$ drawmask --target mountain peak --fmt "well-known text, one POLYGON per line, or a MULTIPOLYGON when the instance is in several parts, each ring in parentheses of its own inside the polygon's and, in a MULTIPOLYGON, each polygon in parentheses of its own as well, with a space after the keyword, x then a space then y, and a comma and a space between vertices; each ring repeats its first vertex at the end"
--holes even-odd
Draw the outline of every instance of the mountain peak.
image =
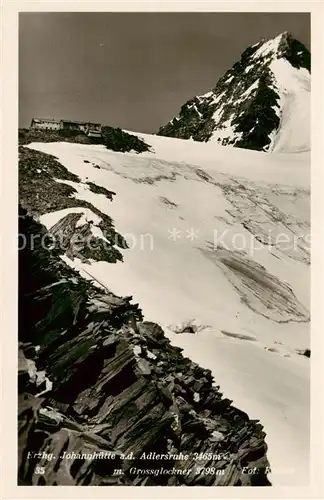
POLYGON ((259 41, 245 50, 238 61, 219 80, 214 88, 205 94, 196 96, 183 105, 178 116, 174 118, 165 126, 160 128, 158 134, 174 137, 203 141, 216 140, 219 144, 266 151, 275 150, 279 132, 283 130, 282 124, 286 123, 292 137, 288 140, 293 144, 293 150, 309 149, 307 133, 300 135, 300 120, 307 124, 309 117, 310 64, 310 54, 305 46, 293 38, 287 30, 273 38, 259 41), (297 103, 298 112, 295 117, 291 102, 297 103))
POLYGON ((293 37, 291 33, 287 31, 285 31, 275 36, 277 37, 271 38, 274 40, 278 40, 279 42, 280 43, 288 40, 293 39, 293 37))
POLYGON ((272 38, 264 39, 245 50, 240 58, 244 60, 248 57, 250 57, 252 62, 268 64, 275 59, 285 58, 289 61, 291 65, 297 68, 303 67, 310 71, 310 54, 306 47, 293 37, 291 33, 286 31, 272 38))

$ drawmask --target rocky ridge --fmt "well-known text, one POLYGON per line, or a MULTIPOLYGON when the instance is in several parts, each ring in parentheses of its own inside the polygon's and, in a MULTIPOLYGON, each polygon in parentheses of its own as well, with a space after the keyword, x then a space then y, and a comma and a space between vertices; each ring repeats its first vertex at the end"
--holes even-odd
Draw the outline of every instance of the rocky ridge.
POLYGON ((96 260, 107 260, 111 262, 122 261, 122 255, 118 248, 127 248, 127 244, 124 238, 115 231, 112 219, 90 203, 75 197, 79 184, 93 192, 103 195, 107 200, 107 204, 111 202, 115 193, 91 182, 82 183, 78 176, 71 173, 52 156, 20 146, 19 151, 19 195, 21 206, 26 210, 28 214, 38 219, 45 214, 62 210, 63 216, 53 227, 48 238, 48 245, 53 242, 66 250, 67 255, 72 258, 76 257, 85 262, 92 258, 96 260), (104 240, 92 231, 94 227, 106 236, 104 240))
POLYGON ((102 126, 100 138, 88 136, 84 133, 80 131, 61 130, 57 131, 45 131, 34 129, 19 129, 19 145, 26 145, 32 142, 68 142, 86 144, 100 144, 114 151, 127 152, 131 151, 138 153, 149 151, 150 147, 143 141, 137 137, 126 132, 118 128, 107 126, 102 126))

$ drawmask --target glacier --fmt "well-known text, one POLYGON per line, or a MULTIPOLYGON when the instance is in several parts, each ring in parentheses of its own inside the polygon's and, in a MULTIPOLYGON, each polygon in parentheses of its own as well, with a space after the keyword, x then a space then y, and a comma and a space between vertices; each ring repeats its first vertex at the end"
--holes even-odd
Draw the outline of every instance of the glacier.
MULTIPOLYGON (((222 391, 251 418, 260 420, 267 435, 268 457, 272 467, 269 479, 275 485, 307 485, 309 478, 310 360, 298 352, 310 347, 310 151, 288 152, 279 140, 273 153, 225 147, 213 142, 205 143, 126 131, 139 137, 152 147, 150 151, 139 154, 112 152, 103 146, 65 143, 32 143, 26 147, 53 155, 71 172, 79 176, 81 182, 74 197, 88 201, 112 218, 116 228, 128 242, 129 248, 122 250, 123 262, 83 262, 63 256, 64 260, 86 277, 95 281, 118 295, 132 295, 142 308, 145 318, 160 324, 173 344, 183 348, 185 355, 202 366, 211 370, 222 391), (88 180, 117 193, 113 200, 90 191, 86 184, 88 180), (185 330, 182 325, 195 325, 196 334, 185 330)), ((65 215, 66 211, 44 214, 40 220, 49 229, 65 215)), ((73 207, 68 212, 83 212, 85 217, 99 223, 90 211, 73 207)), ((288 126, 286 143, 293 136, 288 126)))

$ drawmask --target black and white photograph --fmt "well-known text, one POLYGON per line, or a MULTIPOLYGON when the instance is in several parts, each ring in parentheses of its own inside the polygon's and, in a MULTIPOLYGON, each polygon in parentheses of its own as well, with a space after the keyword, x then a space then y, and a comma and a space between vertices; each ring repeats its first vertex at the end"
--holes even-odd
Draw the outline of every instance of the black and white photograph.
POLYGON ((311 280, 311 12, 190 12, 184 12, 44 12, 19 12, 18 92, 19 120, 17 132, 18 177, 17 402, 17 457, 16 486, 67 486, 152 487, 152 496, 158 487, 244 487, 309 487, 311 478, 311 280))

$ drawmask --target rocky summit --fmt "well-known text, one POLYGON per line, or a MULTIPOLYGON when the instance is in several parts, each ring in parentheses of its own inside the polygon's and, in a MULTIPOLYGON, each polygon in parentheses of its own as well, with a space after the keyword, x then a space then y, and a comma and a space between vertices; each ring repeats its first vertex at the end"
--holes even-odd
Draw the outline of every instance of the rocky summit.
POLYGON ((220 144, 262 151, 291 152, 309 150, 310 138, 309 134, 310 112, 310 53, 304 45, 285 32, 270 40, 262 40, 245 50, 238 61, 219 80, 214 88, 205 94, 195 96, 182 106, 178 115, 167 124, 159 129, 159 135, 199 141, 215 141, 220 144))

